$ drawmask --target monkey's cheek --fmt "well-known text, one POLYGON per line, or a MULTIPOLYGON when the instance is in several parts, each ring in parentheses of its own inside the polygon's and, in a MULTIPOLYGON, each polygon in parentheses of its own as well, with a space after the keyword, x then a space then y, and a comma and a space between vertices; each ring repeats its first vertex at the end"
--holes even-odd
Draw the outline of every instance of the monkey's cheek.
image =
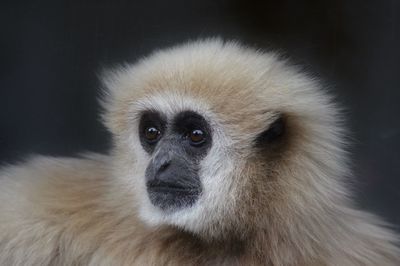
POLYGON ((200 190, 188 189, 182 189, 160 188, 153 188, 148 190, 148 195, 150 200, 153 205, 159 208, 164 211, 173 211, 184 208, 187 208, 193 205, 198 199, 200 194, 200 190))

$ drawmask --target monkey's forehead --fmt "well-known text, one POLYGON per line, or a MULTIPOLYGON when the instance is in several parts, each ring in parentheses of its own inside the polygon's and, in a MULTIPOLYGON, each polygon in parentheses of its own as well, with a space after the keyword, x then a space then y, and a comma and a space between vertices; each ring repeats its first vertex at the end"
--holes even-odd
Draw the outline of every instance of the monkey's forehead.
POLYGON ((326 103, 323 97, 312 80, 281 60, 274 53, 262 53, 256 50, 244 47, 234 42, 224 42, 215 39, 195 42, 156 52, 134 65, 124 67, 104 79, 115 107, 119 106, 114 109, 123 108, 128 109, 133 105, 149 106, 157 105, 165 110, 186 106, 190 109, 200 108, 209 111, 224 117, 225 122, 231 119, 233 123, 252 119, 260 121, 257 117, 266 114, 278 112, 320 112, 326 103))

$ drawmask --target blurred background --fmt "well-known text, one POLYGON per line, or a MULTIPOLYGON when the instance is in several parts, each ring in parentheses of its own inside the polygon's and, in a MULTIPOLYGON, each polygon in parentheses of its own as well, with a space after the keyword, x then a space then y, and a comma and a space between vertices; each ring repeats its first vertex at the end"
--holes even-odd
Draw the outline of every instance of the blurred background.
POLYGON ((352 165, 357 184, 355 188, 357 204, 384 217, 400 230, 400 0, 343 0, 333 1, 299 0, 267 1, 256 0, 116 1, 48 1, 5 1, 0 2, 0 164, 16 162, 33 153, 72 156, 83 151, 107 152, 110 147, 110 135, 99 121, 97 98, 99 94, 99 84, 97 74, 103 68, 126 62, 133 62, 155 49, 173 45, 180 42, 203 37, 220 36, 226 39, 235 39, 259 48, 277 50, 317 77, 336 95, 339 103, 345 108, 352 141, 352 165))

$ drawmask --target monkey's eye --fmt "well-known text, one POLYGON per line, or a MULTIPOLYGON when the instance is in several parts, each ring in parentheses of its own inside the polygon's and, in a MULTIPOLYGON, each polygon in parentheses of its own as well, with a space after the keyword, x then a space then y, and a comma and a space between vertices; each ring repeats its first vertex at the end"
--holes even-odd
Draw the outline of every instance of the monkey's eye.
POLYGON ((199 129, 195 129, 187 133, 187 137, 189 140, 191 144, 196 146, 201 144, 205 142, 205 133, 201 130, 199 129))
POLYGON ((161 135, 161 131, 156 128, 157 127, 149 126, 151 127, 146 127, 144 131, 144 136, 146 140, 150 143, 154 143, 158 141, 161 135))

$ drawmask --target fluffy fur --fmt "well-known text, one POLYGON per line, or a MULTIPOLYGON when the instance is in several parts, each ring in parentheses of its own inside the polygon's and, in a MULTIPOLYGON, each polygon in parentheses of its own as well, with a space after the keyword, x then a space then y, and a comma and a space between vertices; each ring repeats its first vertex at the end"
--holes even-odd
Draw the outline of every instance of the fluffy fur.
POLYGON ((348 195, 348 172, 340 116, 330 97, 311 79, 273 54, 253 50, 231 42, 224 43, 218 39, 195 42, 156 52, 134 65, 129 65, 107 74, 104 80, 107 90, 103 100, 105 124, 114 135, 114 147, 110 156, 91 154, 76 158, 35 157, 20 165, 5 167, 0 173, 0 265, 243 265, 400 265, 397 237, 377 217, 355 209, 348 195), (200 176, 203 186, 201 198, 191 207, 167 214, 150 204, 145 188, 144 171, 151 157, 142 149, 138 140, 138 114, 145 109, 157 110, 170 117, 183 110, 193 110, 203 115, 213 128, 213 145, 207 156, 203 159, 200 176), (280 115, 285 120, 285 131, 282 141, 269 145, 255 146, 255 140, 280 115))

